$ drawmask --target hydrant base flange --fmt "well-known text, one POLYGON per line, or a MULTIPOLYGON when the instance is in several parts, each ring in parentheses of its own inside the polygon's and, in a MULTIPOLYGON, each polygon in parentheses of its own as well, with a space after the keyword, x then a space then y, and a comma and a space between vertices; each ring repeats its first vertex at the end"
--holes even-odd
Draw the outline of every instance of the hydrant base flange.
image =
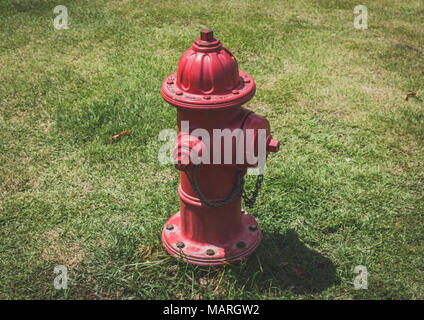
POLYGON ((184 260, 193 264, 204 266, 216 266, 231 263, 245 259, 254 252, 259 245, 262 239, 262 235, 257 222, 253 217, 245 211, 242 211, 241 228, 239 233, 235 235, 232 239, 223 243, 201 243, 190 239, 183 235, 181 224, 182 219, 179 212, 175 213, 168 221, 165 225, 162 232, 162 242, 167 252, 173 256, 184 260))

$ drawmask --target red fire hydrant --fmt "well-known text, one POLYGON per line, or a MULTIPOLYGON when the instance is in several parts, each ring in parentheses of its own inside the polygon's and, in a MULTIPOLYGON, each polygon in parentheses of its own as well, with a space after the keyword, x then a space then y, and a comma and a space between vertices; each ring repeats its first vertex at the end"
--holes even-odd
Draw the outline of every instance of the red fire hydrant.
POLYGON ((259 244, 262 238, 261 232, 255 219, 240 206, 242 196, 248 207, 252 207, 263 178, 262 174, 258 175, 255 190, 250 198, 244 190, 244 177, 248 168, 258 167, 259 157, 254 157, 263 149, 266 155, 279 150, 279 142, 271 138, 269 124, 266 119, 241 106, 255 95, 255 83, 251 76, 244 72, 238 70, 238 64, 231 52, 223 47, 219 39, 214 38, 212 30, 203 30, 200 37, 194 43, 181 57, 177 73, 172 74, 164 80, 161 90, 162 97, 170 104, 177 108, 178 138, 174 149, 175 165, 180 171, 180 182, 178 189, 180 200, 180 210, 171 217, 165 225, 162 234, 162 243, 170 254, 194 264, 209 266, 235 262, 252 254, 259 244))

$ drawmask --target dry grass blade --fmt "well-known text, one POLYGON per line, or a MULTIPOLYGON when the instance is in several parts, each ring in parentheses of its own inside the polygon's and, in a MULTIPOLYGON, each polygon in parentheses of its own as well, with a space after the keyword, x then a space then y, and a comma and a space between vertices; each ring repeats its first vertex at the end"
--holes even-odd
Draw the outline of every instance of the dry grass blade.
POLYGON ((419 97, 419 94, 415 92, 408 92, 405 96, 404 98, 407 102, 410 96, 413 96, 417 98, 419 97))
POLYGON ((119 139, 130 134, 133 131, 131 130, 127 130, 125 131, 124 131, 116 135, 112 136, 112 138, 111 142, 115 140, 119 139))

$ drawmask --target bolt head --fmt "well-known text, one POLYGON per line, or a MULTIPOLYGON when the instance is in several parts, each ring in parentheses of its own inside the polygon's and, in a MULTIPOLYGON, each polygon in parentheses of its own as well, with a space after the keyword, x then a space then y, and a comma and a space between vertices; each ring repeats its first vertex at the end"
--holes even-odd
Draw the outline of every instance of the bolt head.
POLYGON ((169 230, 173 230, 174 229, 174 225, 170 224, 168 224, 167 226, 166 224, 166 229, 169 230))
POLYGON ((207 248, 206 253, 208 256, 213 256, 215 253, 216 252, 212 249, 208 249, 207 248))
POLYGON ((250 225, 249 226, 249 230, 252 231, 257 231, 258 230, 258 226, 254 224, 250 225))
POLYGON ((237 243, 237 247, 240 249, 244 248, 246 245, 246 243, 242 241, 241 241, 237 243))
POLYGON ((181 249, 185 247, 185 244, 182 242, 177 242, 176 244, 177 248, 181 249))
POLYGON ((182 91, 178 90, 174 93, 177 95, 181 95, 184 93, 182 91))

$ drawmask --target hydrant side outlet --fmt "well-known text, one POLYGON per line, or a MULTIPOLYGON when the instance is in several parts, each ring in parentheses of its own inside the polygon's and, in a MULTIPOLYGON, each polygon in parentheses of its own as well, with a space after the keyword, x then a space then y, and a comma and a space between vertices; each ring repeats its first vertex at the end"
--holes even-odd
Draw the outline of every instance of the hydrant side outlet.
MULTIPOLYGON (((174 150, 175 167, 180 171, 180 183, 178 187, 178 194, 180 198, 180 210, 171 217, 165 225, 162 232, 162 242, 166 250, 172 255, 194 264, 208 266, 231 263, 244 259, 254 252, 261 242, 262 235, 256 220, 246 211, 241 209, 242 196, 248 206, 255 202, 246 198, 244 190, 244 176, 249 168, 260 166, 259 151, 263 149, 266 153, 279 151, 279 142, 271 137, 268 120, 241 106, 255 95, 256 86, 252 77, 239 69, 236 59, 213 35, 212 30, 203 30, 192 46, 181 57, 177 72, 167 77, 162 84, 161 94, 166 101, 177 108, 178 137, 174 150), (224 134, 215 140, 215 133, 229 132, 233 135, 227 142, 224 134), (225 148, 230 145, 230 152, 225 148), (204 138, 205 132, 208 139, 204 138)), ((258 176, 258 183, 262 181, 262 176, 258 176)), ((255 189, 254 198, 258 194, 255 189)))

